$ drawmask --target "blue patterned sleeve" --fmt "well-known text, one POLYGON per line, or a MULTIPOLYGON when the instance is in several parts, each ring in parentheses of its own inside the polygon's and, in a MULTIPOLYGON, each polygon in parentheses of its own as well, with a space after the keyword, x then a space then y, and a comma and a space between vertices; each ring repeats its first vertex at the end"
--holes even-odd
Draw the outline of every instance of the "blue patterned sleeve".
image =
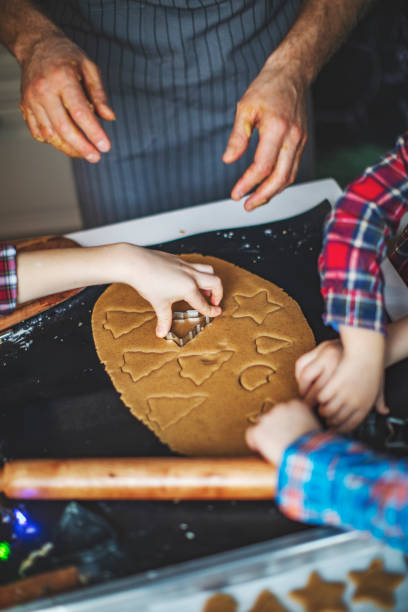
POLYGON ((286 449, 279 471, 277 493, 277 501, 283 512, 292 519, 308 523, 334 525, 368 532, 392 546, 408 553, 408 462, 403 460, 394 460, 375 453, 363 445, 327 432, 310 432, 303 436, 286 449))

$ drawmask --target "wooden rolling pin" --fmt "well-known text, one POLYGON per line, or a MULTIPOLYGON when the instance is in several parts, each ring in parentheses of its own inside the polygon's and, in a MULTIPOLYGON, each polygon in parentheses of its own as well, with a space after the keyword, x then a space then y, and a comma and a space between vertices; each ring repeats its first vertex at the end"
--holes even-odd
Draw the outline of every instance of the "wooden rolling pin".
POLYGON ((274 495, 276 480, 276 472, 275 467, 258 458, 117 458, 51 459, 17 460, 6 463, 0 473, 0 489, 8 498, 25 499, 137 499, 141 500, 198 499, 204 500, 241 499, 271 499, 274 495))

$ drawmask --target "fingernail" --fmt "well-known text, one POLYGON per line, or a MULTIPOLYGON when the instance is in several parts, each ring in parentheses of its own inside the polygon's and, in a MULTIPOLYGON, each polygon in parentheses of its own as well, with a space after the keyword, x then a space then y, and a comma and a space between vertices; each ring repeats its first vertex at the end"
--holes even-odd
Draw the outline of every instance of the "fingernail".
POLYGON ((87 161, 92 162, 90 163, 95 163, 99 161, 100 157, 100 156, 94 153, 93 153, 91 154, 90 154, 86 157, 87 161))
POLYGON ((110 149, 110 145, 108 141, 104 140, 100 140, 97 144, 98 149, 102 152, 108 152, 110 149))
POLYGON ((106 113, 111 116, 112 120, 115 120, 116 118, 116 116, 114 112, 111 108, 104 104, 102 104, 101 107, 104 111, 106 113))

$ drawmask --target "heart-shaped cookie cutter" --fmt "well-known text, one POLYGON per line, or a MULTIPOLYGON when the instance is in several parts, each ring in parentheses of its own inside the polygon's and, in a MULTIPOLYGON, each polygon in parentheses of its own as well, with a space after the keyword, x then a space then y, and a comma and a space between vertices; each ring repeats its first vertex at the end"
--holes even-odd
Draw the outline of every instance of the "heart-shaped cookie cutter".
POLYGON ((183 347, 203 330, 213 319, 208 316, 203 316, 196 310, 191 309, 184 311, 177 311, 173 312, 173 321, 192 320, 201 319, 188 333, 183 336, 178 336, 175 332, 171 331, 166 335, 166 340, 174 341, 178 346, 183 347))

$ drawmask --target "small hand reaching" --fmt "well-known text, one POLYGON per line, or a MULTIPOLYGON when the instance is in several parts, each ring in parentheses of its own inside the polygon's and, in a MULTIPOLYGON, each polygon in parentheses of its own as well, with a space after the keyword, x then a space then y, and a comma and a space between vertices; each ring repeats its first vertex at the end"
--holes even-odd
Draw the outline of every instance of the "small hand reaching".
POLYGON ((257 451, 268 461, 279 467, 285 449, 299 437, 313 430, 317 430, 321 428, 319 423, 311 409, 305 402, 295 399, 293 400, 275 405, 268 414, 264 415, 255 426, 249 428, 246 432, 246 441, 248 445, 252 450, 257 451))
POLYGON ((213 267, 209 265, 196 263, 190 263, 174 255, 138 247, 129 247, 137 250, 137 261, 130 259, 131 266, 128 273, 127 283, 135 287, 140 294, 152 304, 157 316, 156 335, 163 338, 169 332, 172 321, 172 303, 184 300, 194 309, 206 316, 213 317, 220 315, 222 311, 219 305, 223 295, 223 290, 220 278, 215 275, 213 267), (209 298, 210 304, 204 296, 209 298))
POLYGON ((359 425, 374 405, 380 414, 388 414, 388 409, 385 404, 383 387, 384 383, 384 353, 385 343, 382 334, 369 330, 344 326, 340 328, 341 341, 337 340, 323 343, 299 359, 296 365, 296 373, 301 397, 310 405, 319 404, 319 413, 326 421, 327 425, 341 433, 350 431, 359 425))

